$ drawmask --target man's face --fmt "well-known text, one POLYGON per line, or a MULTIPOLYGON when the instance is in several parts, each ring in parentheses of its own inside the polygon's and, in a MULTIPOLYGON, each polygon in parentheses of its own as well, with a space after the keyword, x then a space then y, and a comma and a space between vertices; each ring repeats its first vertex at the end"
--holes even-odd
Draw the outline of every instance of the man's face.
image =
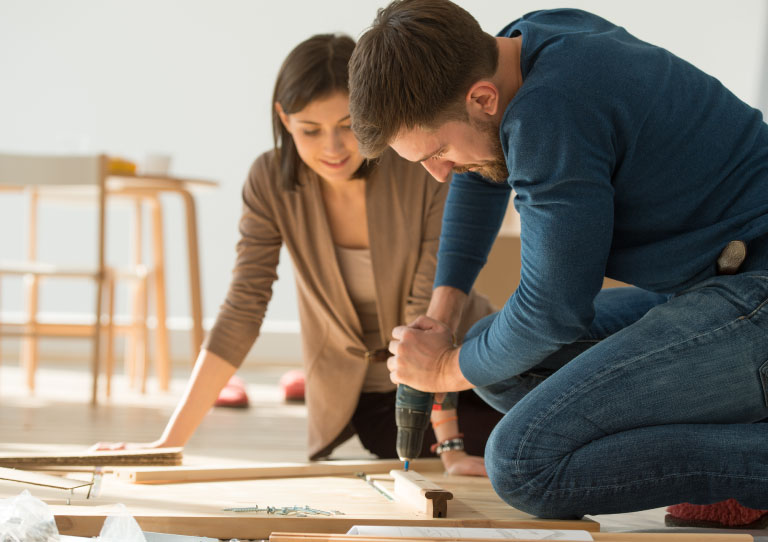
POLYGON ((508 174, 506 163, 499 139, 499 126, 491 121, 448 121, 435 130, 427 130, 419 127, 408 130, 402 130, 389 145, 401 156, 410 161, 421 163, 435 179, 441 182, 449 181, 453 173, 472 171, 497 182, 507 181, 508 174))

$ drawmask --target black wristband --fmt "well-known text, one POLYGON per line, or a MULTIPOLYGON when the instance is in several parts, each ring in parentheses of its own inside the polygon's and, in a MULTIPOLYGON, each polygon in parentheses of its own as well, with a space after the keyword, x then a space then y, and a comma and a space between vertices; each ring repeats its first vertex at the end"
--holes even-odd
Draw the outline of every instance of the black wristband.
POLYGON ((445 440, 439 443, 435 449, 435 453, 439 456, 444 452, 453 450, 457 450, 461 451, 464 450, 464 441, 462 437, 456 437, 449 439, 445 440))

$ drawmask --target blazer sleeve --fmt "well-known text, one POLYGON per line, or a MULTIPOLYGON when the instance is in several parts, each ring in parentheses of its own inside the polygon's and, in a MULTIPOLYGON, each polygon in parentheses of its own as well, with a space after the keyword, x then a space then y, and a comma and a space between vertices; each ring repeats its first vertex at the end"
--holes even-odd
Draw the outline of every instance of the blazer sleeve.
POLYGON ((212 328, 203 345, 209 351, 218 355, 236 367, 240 366, 259 334, 267 307, 272 295, 272 284, 277 278, 277 268, 282 241, 282 236, 275 214, 278 187, 272 178, 275 174, 269 166, 270 159, 263 155, 253 164, 242 192, 243 209, 239 224, 240 239, 237 244, 237 257, 228 291, 212 328))
POLYGON ((437 265, 437 253, 439 245, 443 209, 448 192, 448 184, 436 182, 428 177, 425 186, 424 208, 422 222, 420 250, 415 272, 405 310, 406 324, 411 323, 417 317, 426 313, 432 295, 434 278, 437 265))

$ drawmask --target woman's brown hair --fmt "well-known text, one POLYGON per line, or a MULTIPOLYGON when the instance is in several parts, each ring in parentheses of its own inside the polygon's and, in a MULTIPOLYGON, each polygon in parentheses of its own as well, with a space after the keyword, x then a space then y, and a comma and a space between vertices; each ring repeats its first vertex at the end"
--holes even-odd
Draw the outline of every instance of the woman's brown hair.
MULTIPOLYGON (((354 40, 348 36, 336 34, 320 34, 311 37, 298 45, 289 53, 279 70, 274 89, 272 103, 272 119, 275 154, 279 162, 283 189, 294 190, 300 185, 299 176, 301 169, 307 167, 302 161, 297 151, 294 140, 281 121, 274 104, 279 103, 286 115, 303 110, 310 102, 327 97, 337 92, 349 93, 348 82, 348 63, 355 46, 354 40)), ((354 174, 352 178, 364 178, 368 176, 375 164, 366 160, 354 174)))

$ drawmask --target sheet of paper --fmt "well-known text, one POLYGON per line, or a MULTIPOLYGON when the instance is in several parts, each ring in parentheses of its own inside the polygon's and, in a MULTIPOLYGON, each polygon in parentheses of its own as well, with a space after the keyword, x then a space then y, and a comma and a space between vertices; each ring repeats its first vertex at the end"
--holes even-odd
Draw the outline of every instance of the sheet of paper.
POLYGON ((373 526, 365 525, 363 526, 353 526, 346 534, 355 535, 394 537, 449 538, 482 538, 505 539, 511 540, 520 539, 579 541, 593 541, 592 535, 587 531, 577 530, 518 529, 468 528, 454 527, 373 526))
MULTIPOLYGON (((194 536, 177 535, 169 534, 147 532, 143 532, 147 542, 218 542, 218 539, 194 536)), ((62 535, 60 535, 60 542, 94 542, 94 538, 90 538, 62 535)))
POLYGON ((143 533, 147 542, 219 542, 218 539, 196 536, 179 535, 159 533, 143 531, 143 533))

